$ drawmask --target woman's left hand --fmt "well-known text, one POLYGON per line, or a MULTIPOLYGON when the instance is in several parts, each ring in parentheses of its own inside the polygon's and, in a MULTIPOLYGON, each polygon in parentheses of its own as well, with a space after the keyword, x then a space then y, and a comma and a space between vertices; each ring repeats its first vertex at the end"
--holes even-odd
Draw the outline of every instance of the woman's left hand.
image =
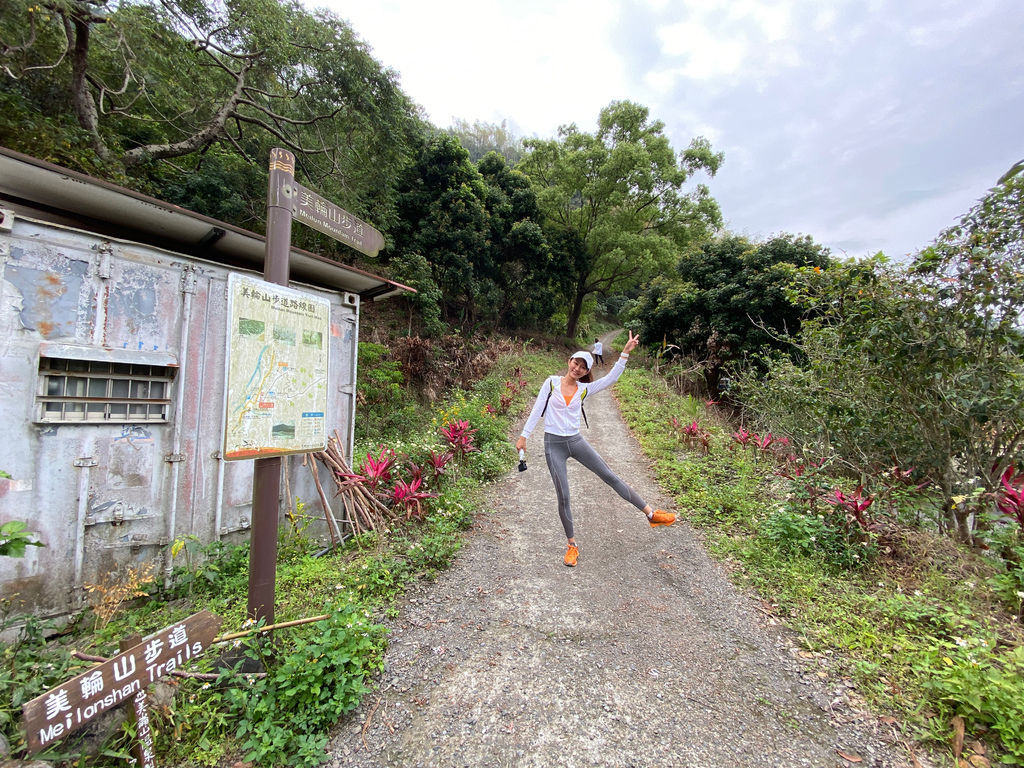
POLYGON ((638 345, 639 341, 639 335, 634 335, 630 330, 628 333, 628 340, 622 349, 624 353, 628 354, 638 345))

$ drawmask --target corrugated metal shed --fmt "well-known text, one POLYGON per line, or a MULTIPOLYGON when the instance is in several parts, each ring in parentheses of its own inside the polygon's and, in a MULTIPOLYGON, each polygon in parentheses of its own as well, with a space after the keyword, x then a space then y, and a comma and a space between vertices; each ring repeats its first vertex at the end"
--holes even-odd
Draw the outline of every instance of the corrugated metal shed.
MULTIPOLYGON (((251 515, 252 463, 223 461, 228 276, 239 272, 262 273, 263 237, 160 201, 0 148, 0 417, 6 428, 0 448, 0 466, 12 479, 0 479, 0 520, 25 519, 46 545, 18 559, 0 558, 0 585, 5 596, 19 595, 27 608, 41 614, 64 614, 82 605, 84 584, 100 583, 111 571, 152 562, 158 575, 171 572, 171 543, 190 537, 202 543, 247 537, 251 515)), ((361 301, 396 295, 408 290, 395 282, 292 248, 291 285, 328 300, 330 305, 328 421, 350 446, 354 422, 359 308, 361 301)), ((290 492, 317 508, 315 484, 298 456, 284 459, 290 492)))

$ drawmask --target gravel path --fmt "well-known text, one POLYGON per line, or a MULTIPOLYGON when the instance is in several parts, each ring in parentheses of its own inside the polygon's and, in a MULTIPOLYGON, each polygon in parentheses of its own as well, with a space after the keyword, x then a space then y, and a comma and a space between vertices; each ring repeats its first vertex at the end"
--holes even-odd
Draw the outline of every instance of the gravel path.
MULTIPOLYGON (((889 725, 858 709, 847 686, 825 678, 815 660, 800 659, 790 637, 748 597, 737 594, 721 568, 707 557, 695 532, 683 522, 652 530, 641 515, 575 462, 569 462, 580 562, 574 570, 563 566, 564 542, 538 428, 527 447, 528 472, 513 472, 492 485, 490 511, 479 516, 455 564, 435 581, 409 591, 392 631, 379 688, 335 728, 329 748, 332 766, 494 766, 654 766, 721 767, 858 766, 915 767, 889 725)), ((614 469, 656 507, 667 504, 621 418, 611 391, 586 402, 591 427, 583 434, 614 469)))

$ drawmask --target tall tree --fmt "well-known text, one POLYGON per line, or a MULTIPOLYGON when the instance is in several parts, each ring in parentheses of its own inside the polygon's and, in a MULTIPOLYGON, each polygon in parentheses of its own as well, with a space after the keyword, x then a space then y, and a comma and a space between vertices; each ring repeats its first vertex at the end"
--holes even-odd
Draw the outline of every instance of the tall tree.
POLYGON ((787 289, 796 267, 827 268, 830 263, 827 250, 807 236, 780 235, 762 243, 754 243, 743 237, 727 234, 686 252, 676 264, 676 276, 659 276, 645 289, 632 312, 640 324, 642 340, 647 343, 665 340, 677 346, 683 353, 717 361, 710 371, 712 388, 716 383, 720 365, 757 353, 765 346, 781 350, 792 349, 785 336, 798 334, 803 310, 788 298, 787 289))
POLYGON ((393 274, 399 280, 411 280, 411 285, 424 295, 413 298, 419 302, 437 302, 420 306, 430 334, 442 331, 440 321, 471 326, 480 320, 480 307, 496 304, 496 290, 492 283, 480 280, 475 264, 487 253, 488 215, 484 204, 486 186, 479 172, 457 139, 447 134, 439 134, 426 142, 415 163, 406 170, 398 201, 399 223, 394 232, 394 247, 390 257, 393 274))
POLYGON ((479 163, 489 152, 497 152, 511 165, 517 164, 524 155, 523 140, 512 133, 505 120, 498 124, 475 121, 471 124, 467 121, 456 119, 447 131, 457 137, 462 145, 469 153, 471 161, 479 163))
POLYGON ((573 125, 560 128, 557 140, 528 139, 524 142, 529 152, 519 167, 533 182, 551 241, 581 244, 583 253, 575 254, 567 297, 567 334, 574 336, 586 298, 624 291, 670 267, 685 247, 706 238, 722 224, 719 208, 704 184, 684 192, 684 185, 692 174, 702 170, 714 176, 723 159, 704 138, 694 139, 689 148, 677 154, 665 136, 663 122, 649 120, 648 108, 629 102, 614 102, 600 112, 596 134, 586 134, 573 125))
POLYGON ((401 221, 395 232, 395 247, 389 254, 393 277, 416 287, 419 293, 410 299, 419 308, 427 333, 439 333, 445 324, 457 324, 469 330, 485 327, 524 327, 549 316, 556 301, 552 283, 557 279, 547 243, 540 225, 536 198, 527 178, 509 167, 500 155, 490 152, 477 167, 456 138, 443 132, 426 142, 415 164, 406 171, 398 206, 401 221))
POLYGON ((477 263, 480 276, 493 282, 498 289, 497 295, 498 303, 492 307, 494 319, 499 327, 510 328, 533 326, 549 317, 554 310, 557 298, 553 285, 558 281, 550 251, 540 224, 540 213, 534 192, 526 176, 509 167, 503 156, 491 151, 479 162, 478 167, 487 186, 484 204, 488 212, 488 254, 477 263))

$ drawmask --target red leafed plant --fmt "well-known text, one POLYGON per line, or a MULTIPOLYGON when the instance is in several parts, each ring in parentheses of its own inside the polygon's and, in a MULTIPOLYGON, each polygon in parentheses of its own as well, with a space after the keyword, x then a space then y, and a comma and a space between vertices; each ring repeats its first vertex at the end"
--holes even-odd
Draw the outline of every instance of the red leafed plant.
POLYGON ((1016 472, 1013 467, 1008 467, 1001 477, 1000 482, 1001 487, 996 501, 997 507, 1001 512, 1015 519, 1024 530, 1024 472, 1016 472))
POLYGON ((433 498, 438 495, 421 490, 422 478, 418 476, 408 481, 398 480, 391 492, 391 498, 396 508, 403 510, 407 520, 413 517, 420 518, 424 513, 422 502, 429 498, 433 498))
POLYGON ((462 420, 449 423, 440 430, 442 435, 448 443, 454 455, 462 458, 467 454, 477 450, 473 443, 474 441, 473 435, 477 430, 471 428, 468 420, 462 420))
POLYGON ((852 494, 845 494, 835 488, 831 498, 827 499, 829 503, 844 510, 847 514, 848 518, 854 520, 864 530, 870 530, 873 526, 873 521, 869 520, 865 513, 875 500, 872 496, 864 497, 862 485, 858 487, 852 494))
POLYGON ((376 492, 380 484, 389 482, 391 478, 391 471, 396 461, 396 456, 393 450, 382 446, 378 457, 374 459, 369 452, 362 466, 362 475, 366 480, 367 484, 376 492))
POLYGON ((506 381, 504 385, 504 391, 499 397, 499 404, 496 410, 489 404, 490 414, 495 412, 503 414, 507 413, 513 404, 516 396, 528 386, 528 382, 523 375, 521 368, 516 368, 513 372, 514 379, 506 381))
POLYGON ((454 457, 453 451, 443 451, 439 452, 432 449, 429 454, 430 467, 433 471, 434 479, 435 483, 441 475, 444 474, 446 466, 454 457))
POLYGON ((737 431, 732 434, 733 440, 741 446, 745 447, 750 444, 752 436, 748 431, 741 427, 737 431))
POLYGON ((682 434, 690 445, 695 447, 699 445, 705 453, 709 452, 710 433, 701 427, 695 419, 688 425, 682 428, 682 434))

